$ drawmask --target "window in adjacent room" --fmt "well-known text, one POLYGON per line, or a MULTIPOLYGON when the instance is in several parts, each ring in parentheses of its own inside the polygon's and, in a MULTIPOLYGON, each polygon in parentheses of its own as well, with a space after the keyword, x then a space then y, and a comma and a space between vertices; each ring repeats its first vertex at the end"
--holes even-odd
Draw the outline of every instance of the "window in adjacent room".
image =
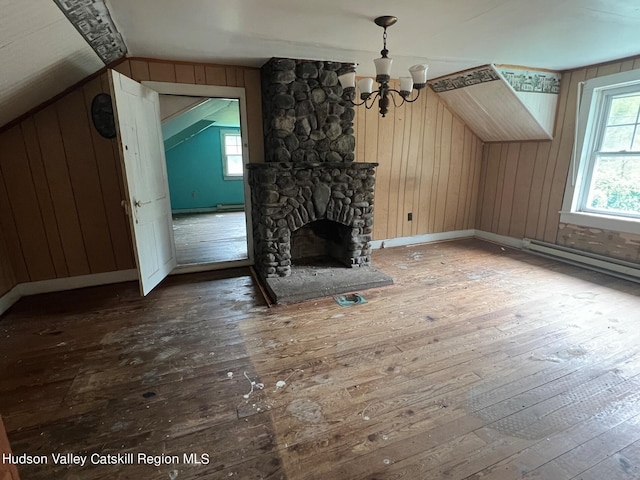
POLYGON ((236 131, 222 130, 221 133, 222 148, 223 154, 223 170, 224 178, 228 180, 233 179, 241 179, 243 176, 243 158, 242 154, 243 150, 242 141, 240 133, 236 131))
POLYGON ((561 218, 562 222, 591 227, 636 233, 640 233, 640 71, 631 71, 593 79, 585 82, 579 113, 574 157, 569 174, 561 218))

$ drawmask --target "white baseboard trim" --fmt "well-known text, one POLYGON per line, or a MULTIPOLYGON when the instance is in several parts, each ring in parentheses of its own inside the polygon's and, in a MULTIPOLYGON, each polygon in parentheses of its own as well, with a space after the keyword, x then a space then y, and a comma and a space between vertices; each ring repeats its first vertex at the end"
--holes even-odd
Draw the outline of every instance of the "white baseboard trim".
POLYGON ((475 230, 474 237, 479 239, 506 246, 518 249, 523 249, 523 239, 520 239, 512 237, 497 234, 480 230, 475 230))
POLYGON ((20 285, 17 285, 11 290, 0 297, 0 315, 1 315, 17 302, 21 297, 19 290, 20 285))
POLYGON ((137 280, 138 276, 136 268, 127 270, 55 279, 17 284, 11 291, 0 297, 0 314, 4 313, 22 297, 44 293, 55 292, 87 287, 137 280))
MULTIPOLYGON (((635 265, 627 264, 621 268, 620 263, 612 267, 610 263, 605 257, 585 259, 586 253, 575 251, 566 254, 564 259, 558 254, 558 250, 563 248, 550 244, 545 244, 527 239, 519 239, 480 230, 470 229, 371 241, 371 248, 376 249, 391 247, 405 246, 468 238, 476 238, 498 244, 534 253, 533 242, 541 245, 536 253, 541 254, 581 266, 606 273, 637 279, 639 270, 635 269, 635 265)), ((48 280, 18 284, 11 290, 0 297, 0 315, 4 313, 22 297, 37 294, 138 280, 138 274, 136 269, 118 271, 73 277, 48 280)), ((180 267, 171 274, 180 274, 211 270, 211 265, 196 265, 180 267)), ((248 261, 229 262, 220 268, 247 266, 252 263, 248 261)))
POLYGON ((428 234, 417 235, 408 237, 400 237, 391 239, 379 240, 374 240, 370 242, 372 249, 376 249, 393 247, 414 245, 424 243, 428 243, 474 237, 475 230, 471 229, 467 230, 462 230, 428 234))

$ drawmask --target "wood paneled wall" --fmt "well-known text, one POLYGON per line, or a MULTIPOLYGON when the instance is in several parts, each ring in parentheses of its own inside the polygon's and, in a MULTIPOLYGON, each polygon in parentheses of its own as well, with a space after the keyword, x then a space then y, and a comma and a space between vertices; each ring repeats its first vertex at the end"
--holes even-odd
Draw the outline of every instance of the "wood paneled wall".
POLYGON ((473 229, 475 224, 482 150, 482 142, 444 103, 431 89, 427 87, 415 103, 396 108, 392 106, 384 119, 380 116, 375 106, 370 110, 356 106, 355 130, 356 134, 356 161, 379 162, 376 177, 374 217, 374 238, 379 240, 456 230, 473 229), (413 221, 408 221, 408 213, 413 214, 413 221))
POLYGON ((0 296, 9 291, 16 285, 16 281, 11 264, 10 264, 8 251, 4 237, 4 231, 0 231, 0 296))
POLYGON ((640 68, 640 57, 565 72, 562 77, 556 119, 554 139, 548 142, 517 142, 484 144, 476 229, 517 238, 529 238, 555 243, 561 243, 559 236, 559 218, 573 145, 578 82, 627 70, 640 68))
MULTIPOLYGON (((115 140, 106 140, 97 133, 90 123, 90 102, 97 93, 110 91, 106 73, 87 82, 48 106, 25 117, 17 124, 0 134, 0 226, 5 239, 0 244, 0 296, 19 283, 129 269, 134 267, 128 222, 120 203, 124 197, 122 175, 115 140)), ((262 119, 259 69, 163 62, 132 58, 118 65, 117 70, 135 79, 229 86, 242 86, 246 88, 251 161, 263 161, 262 119)))
POLYGON ((262 107, 260 69, 254 68, 207 64, 198 64, 147 59, 131 58, 118 65, 115 69, 121 73, 137 81, 153 81, 235 87, 245 87, 247 109, 248 139, 251 163, 260 163, 264 161, 264 146, 262 122, 262 107))

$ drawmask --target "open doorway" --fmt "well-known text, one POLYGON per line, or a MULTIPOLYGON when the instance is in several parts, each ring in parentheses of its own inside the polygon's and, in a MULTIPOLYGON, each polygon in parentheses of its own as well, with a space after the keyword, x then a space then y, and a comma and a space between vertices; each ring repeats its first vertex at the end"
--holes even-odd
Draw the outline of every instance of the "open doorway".
POLYGON ((244 166, 249 162, 246 95, 244 88, 145 81, 143 84, 159 93, 161 104, 159 117, 172 125, 163 128, 167 162, 168 180, 172 206, 173 230, 178 262, 177 271, 186 272, 207 270, 249 265, 253 264, 253 237, 251 227, 250 190, 244 166), (198 160, 185 161, 185 152, 197 149, 201 149, 210 156, 207 168, 197 168, 198 160))
POLYGON ((173 229, 178 265, 184 266, 239 261, 248 259, 245 207, 243 154, 239 98, 199 97, 162 94, 160 98, 160 111, 173 219, 173 229))

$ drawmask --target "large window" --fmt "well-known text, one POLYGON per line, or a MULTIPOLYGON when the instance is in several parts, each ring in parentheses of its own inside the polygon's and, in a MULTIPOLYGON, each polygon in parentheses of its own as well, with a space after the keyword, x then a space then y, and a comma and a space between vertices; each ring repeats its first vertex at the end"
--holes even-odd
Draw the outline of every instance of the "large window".
POLYGON ((243 175, 243 152, 241 135, 238 131, 222 130, 221 133, 221 138, 223 154, 223 163, 224 179, 241 179, 243 175))
POLYGON ((631 71, 590 80, 585 83, 578 120, 574 157, 570 171, 561 218, 563 222, 587 226, 635 233, 640 232, 640 71, 631 71))

